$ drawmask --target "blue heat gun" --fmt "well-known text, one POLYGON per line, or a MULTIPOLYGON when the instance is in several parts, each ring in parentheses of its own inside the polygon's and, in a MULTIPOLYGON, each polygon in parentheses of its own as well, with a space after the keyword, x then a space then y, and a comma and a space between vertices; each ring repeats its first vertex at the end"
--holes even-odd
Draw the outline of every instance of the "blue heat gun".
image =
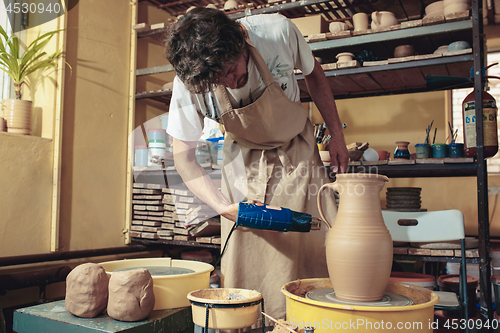
POLYGON ((308 232, 311 230, 319 230, 321 227, 321 220, 317 218, 313 218, 310 214, 293 211, 287 208, 270 206, 263 204, 258 204, 246 202, 240 202, 239 204, 237 220, 235 227, 242 226, 256 229, 280 231, 285 232, 289 231, 304 232, 308 232))

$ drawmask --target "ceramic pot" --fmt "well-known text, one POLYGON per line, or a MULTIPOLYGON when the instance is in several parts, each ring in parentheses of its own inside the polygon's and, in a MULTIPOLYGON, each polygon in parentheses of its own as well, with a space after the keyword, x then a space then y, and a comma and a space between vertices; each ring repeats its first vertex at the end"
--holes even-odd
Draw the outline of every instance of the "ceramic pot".
POLYGON ((346 31, 347 29, 347 24, 343 22, 331 22, 329 25, 329 31, 332 33, 340 32, 342 31, 346 31))
POLYGON ((318 205, 320 214, 323 220, 333 224, 327 236, 326 249, 327 265, 330 278, 336 297, 343 300, 369 302, 377 301, 382 298, 390 277, 393 257, 393 245, 391 235, 386 227, 382 216, 379 193, 389 179, 385 176, 376 174, 350 173, 352 174, 337 174, 335 183, 329 183, 322 186, 318 194, 318 205), (321 192, 327 188, 331 188, 339 193, 340 198, 338 211, 334 222, 330 216, 324 216, 321 200, 321 192))
POLYGON ((443 12, 445 16, 450 15, 456 13, 467 11, 470 9, 470 5, 466 3, 454 3, 456 4, 452 4, 445 6, 444 7, 443 12))
POLYGON ((443 0, 443 8, 447 6, 453 5, 456 4, 465 4, 470 5, 471 0, 443 0))
POLYGON ((443 15, 444 1, 436 1, 426 6, 425 11, 426 15, 428 15, 432 13, 438 12, 442 13, 439 15, 443 15))
POLYGON ((368 28, 368 15, 365 13, 355 13, 352 18, 354 27, 354 31, 358 31, 367 30, 368 28))
POLYGON ((14 133, 30 135, 31 133, 32 109, 32 103, 31 101, 12 99, 4 99, 2 102, 2 109, 3 115, 6 121, 7 128, 7 132, 14 133))
POLYGON ((458 41, 451 43, 448 45, 447 52, 451 52, 461 50, 466 49, 470 47, 469 43, 466 41, 458 41))
POLYGON ((371 28, 373 29, 387 27, 391 26, 396 25, 398 24, 397 20, 395 16, 392 12, 384 11, 376 11, 372 13, 372 19, 371 28))
POLYGON ((229 0, 225 2, 224 6, 224 10, 232 10, 237 8, 238 6, 238 2, 235 0, 229 0))
POLYGON ((396 142, 396 144, 397 146, 394 152, 394 158, 397 159, 410 159, 411 155, 408 148, 409 142, 401 141, 396 142))
POLYGON ((338 62, 348 62, 353 60, 354 54, 348 52, 344 52, 336 55, 338 62))
POLYGON ((394 51, 394 57, 397 58, 411 56, 415 53, 413 45, 399 45, 401 46, 397 46, 394 51))

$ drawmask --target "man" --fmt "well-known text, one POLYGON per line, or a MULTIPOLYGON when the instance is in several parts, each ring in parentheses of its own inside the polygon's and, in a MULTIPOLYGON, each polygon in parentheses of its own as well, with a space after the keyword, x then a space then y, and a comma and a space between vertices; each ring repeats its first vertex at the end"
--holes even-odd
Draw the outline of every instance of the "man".
MULTIPOLYGON (((290 20, 279 14, 248 16, 236 22, 231 20, 221 11, 205 8, 197 8, 190 11, 171 27, 166 42, 167 58, 176 70, 169 112, 168 134, 172 135, 175 167, 191 191, 229 221, 223 221, 222 229, 223 243, 236 219, 240 200, 250 200, 309 213, 317 217, 316 196, 320 186, 329 181, 319 157, 312 126, 300 102, 298 85, 293 72, 294 68, 302 69, 311 96, 322 115, 332 138, 329 147, 333 167, 342 172, 347 169, 348 155, 333 95, 324 73, 298 29, 290 20), (218 190, 202 167, 195 162, 195 147, 203 131, 203 117, 210 118, 225 126, 223 179, 222 192, 218 190)), ((327 277, 324 244, 325 230, 307 233, 279 233, 238 228, 232 234, 222 261, 223 286, 258 290, 263 294, 266 312, 278 319, 284 316, 284 298, 279 291, 283 284, 297 278, 327 277)))

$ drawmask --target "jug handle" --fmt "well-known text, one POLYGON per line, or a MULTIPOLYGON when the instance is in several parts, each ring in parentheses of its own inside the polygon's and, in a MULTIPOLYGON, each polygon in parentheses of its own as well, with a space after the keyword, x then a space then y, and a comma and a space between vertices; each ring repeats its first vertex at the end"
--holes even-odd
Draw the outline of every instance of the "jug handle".
POLYGON ((380 21, 381 13, 378 11, 374 11, 376 12, 372 12, 372 23, 376 23, 375 24, 377 28, 380 24, 380 21))
MULTIPOLYGON (((332 228, 331 224, 327 220, 323 212, 321 197, 322 193, 327 187, 332 187, 330 188, 334 189, 334 184, 328 183, 326 184, 324 184, 320 189, 317 196, 317 200, 318 208, 320 215, 322 219, 327 225, 330 229, 332 228)), ((335 206, 334 204, 335 210, 337 210, 336 204, 335 206)))

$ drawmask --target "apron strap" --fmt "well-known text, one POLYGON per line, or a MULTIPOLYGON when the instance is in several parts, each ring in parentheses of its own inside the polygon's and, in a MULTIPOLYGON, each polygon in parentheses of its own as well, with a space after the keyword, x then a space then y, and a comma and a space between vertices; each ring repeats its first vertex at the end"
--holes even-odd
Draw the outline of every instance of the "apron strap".
MULTIPOLYGON (((251 42, 249 38, 246 39, 246 44, 249 50, 251 56, 261 76, 266 87, 270 85, 275 82, 274 78, 267 65, 260 53, 251 42)), ((216 85, 215 90, 216 95, 218 100, 226 102, 227 103, 223 103, 219 102, 221 109, 221 114, 228 112, 233 110, 229 99, 227 95, 227 92, 225 87, 221 85, 216 85)), ((221 122, 223 123, 222 117, 221 122)))

